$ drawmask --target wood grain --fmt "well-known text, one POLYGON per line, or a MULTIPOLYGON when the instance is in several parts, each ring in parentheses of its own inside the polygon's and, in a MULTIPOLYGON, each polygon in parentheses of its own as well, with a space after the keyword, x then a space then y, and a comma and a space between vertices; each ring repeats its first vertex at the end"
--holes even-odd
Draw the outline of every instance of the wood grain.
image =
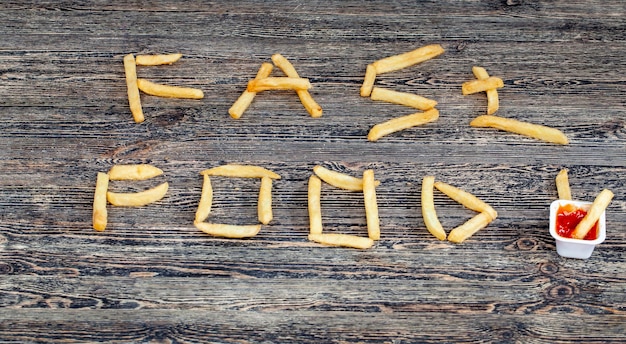
MULTIPOLYGON (((626 42, 623 2, 579 1, 532 2, 512 0, 492 2, 324 1, 158 2, 3 1, 0 5, 0 220, 0 342, 323 342, 398 343, 419 342, 620 343, 626 335, 626 231, 626 100, 624 85, 626 42), (381 240, 369 251, 326 247, 308 241, 307 180, 316 164, 357 176, 372 168, 382 184, 376 189, 381 226, 381 240), (283 176, 273 184, 273 221, 251 240, 233 240, 206 236, 192 225, 202 186, 201 170, 230 162, 260 165, 283 176), (566 167, 575 199, 590 200, 605 187, 616 193, 607 213, 608 236, 588 260, 561 259, 548 232, 548 207, 557 197, 554 177, 566 167), (367 63, 435 42, 447 51, 431 61, 376 77, 378 86, 436 99, 440 120, 390 135, 372 144, 366 134, 374 124, 414 112, 408 108, 358 96, 367 63), (436 239, 427 232, 421 216, 420 186, 426 174, 475 194, 498 210, 498 219, 459 246, 436 239), (115 164, 146 163, 161 168, 165 175, 143 182, 111 182, 111 189, 139 191, 166 181, 171 185, 165 199, 141 208, 109 207, 109 226, 102 234, 90 229, 95 176, 115 164), (487 110, 485 94, 461 96, 460 84, 471 79, 474 64, 503 79, 498 115, 555 127, 566 133, 571 143, 563 147, 496 130, 471 128, 469 121, 487 110), (324 109, 323 118, 311 118, 292 91, 261 92, 239 120, 231 119, 227 111, 261 66, 275 53, 282 53, 313 86, 310 93, 324 109), (146 122, 135 124, 128 108, 122 61, 124 54, 183 53, 182 59, 168 66, 138 67, 138 76, 154 82, 199 88, 206 94, 203 100, 166 99, 141 94, 146 122)), ((256 202, 260 181, 215 177, 211 221, 238 224, 257 223, 256 202)), ((321 198, 325 231, 367 236, 362 194, 335 189, 324 183, 321 198)), ((436 191, 435 204, 442 225, 449 231, 475 214, 436 191)))

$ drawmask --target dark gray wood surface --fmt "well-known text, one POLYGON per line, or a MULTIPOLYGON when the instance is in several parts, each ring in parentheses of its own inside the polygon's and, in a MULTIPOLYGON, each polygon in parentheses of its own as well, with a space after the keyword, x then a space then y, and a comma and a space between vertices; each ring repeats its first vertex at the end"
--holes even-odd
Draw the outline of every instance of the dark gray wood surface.
MULTIPOLYGON (((366 1, 146 2, 2 1, 0 14, 0 342, 387 342, 455 342, 586 343, 624 342, 626 335, 626 200, 626 107, 626 4, 622 1, 366 1), (308 242, 307 181, 316 163, 355 175, 371 167, 382 182, 377 191, 383 238, 369 251, 324 247, 308 242), (193 219, 201 189, 200 170, 229 162, 261 165, 282 175, 273 188, 275 220, 251 240, 210 238, 193 227, 193 219), (568 168, 575 199, 590 200, 605 187, 616 193, 607 213, 608 236, 588 260, 559 258, 548 230, 548 206, 556 197, 554 178, 561 168, 568 168), (359 97, 359 89, 367 63, 433 43, 440 43, 447 51, 435 60, 378 77, 379 85, 436 99, 441 113, 439 121, 391 135, 375 143, 366 141, 367 130, 376 123, 413 112, 408 108, 359 97), (420 180, 427 175, 463 188, 490 203, 500 214, 492 224, 459 246, 437 240, 426 231, 420 211, 420 180), (116 183, 111 187, 140 189, 168 180, 171 189, 161 202, 137 209, 109 207, 109 226, 102 234, 90 229, 95 173, 128 163, 149 163, 165 170, 164 176, 144 183, 116 183), (486 110, 485 94, 461 96, 460 84, 473 78, 470 67, 478 64, 504 80, 499 115, 559 128, 571 139, 569 146, 559 146, 495 130, 470 128, 469 121, 486 110), (274 53, 283 53, 314 86, 311 93, 324 109, 323 118, 311 119, 292 92, 263 92, 238 122, 226 113, 258 69, 274 53), (204 100, 174 100, 141 95, 147 121, 135 125, 128 109, 122 61, 124 54, 183 52, 184 57, 172 66, 139 67, 139 76, 158 82, 202 88, 204 100)), ((215 202, 211 221, 231 223, 256 223, 257 180, 214 179, 215 202)), ((322 202, 325 231, 366 235, 362 195, 324 188, 322 202)), ((449 230, 474 214, 436 191, 435 203, 443 226, 449 230)))

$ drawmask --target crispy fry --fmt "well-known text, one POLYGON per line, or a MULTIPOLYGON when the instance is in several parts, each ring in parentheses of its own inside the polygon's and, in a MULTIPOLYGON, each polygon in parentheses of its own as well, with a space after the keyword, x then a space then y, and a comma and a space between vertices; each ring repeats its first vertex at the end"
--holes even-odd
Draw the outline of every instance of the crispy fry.
POLYGON ((128 54, 123 58, 127 88, 127 92, 130 109, 134 119, 135 123, 140 123, 144 121, 144 115, 142 109, 137 81, 136 66, 135 58, 133 54, 128 54))
MULTIPOLYGON (((322 108, 315 101, 307 90, 296 90, 297 94, 300 98, 301 102, 312 118, 322 117, 322 108)), ((299 75, 293 66, 285 57, 280 54, 274 54, 271 58, 274 64, 284 72, 287 77, 295 78, 299 78, 299 75)))
POLYGON ((472 127, 490 127, 523 135, 549 142, 557 144, 568 144, 568 139, 560 130, 553 128, 512 119, 504 118, 492 115, 482 115, 475 118, 470 124, 472 127))
POLYGON ((272 179, 268 177, 261 177, 261 184, 259 193, 258 206, 258 215, 259 221, 263 224, 268 224, 272 221, 273 217, 272 206, 272 179))
POLYGON ((261 225, 238 225, 220 224, 201 222, 194 222, 195 227, 201 231, 207 234, 214 236, 230 238, 247 238, 252 237, 258 234, 261 228, 261 225))
POLYGON ((568 200, 572 200, 571 191, 568 179, 568 169, 562 169, 558 174, 555 181, 559 199, 568 200))
MULTIPOLYGON (((488 103, 487 110, 487 115, 491 115, 497 111, 499 107, 499 98, 497 89, 488 89, 486 91, 488 103)), ((472 68, 473 73, 477 79, 481 80, 486 79, 490 77, 485 68, 476 66, 472 68)))
POLYGON ((375 187, 374 171, 370 169, 363 171, 363 188, 365 212, 367 221, 368 235, 371 240, 380 240, 380 225, 377 202, 375 187))
POLYGON ((327 234, 312 234, 314 233, 308 235, 309 240, 317 242, 321 244, 333 246, 338 246, 355 248, 360 249, 367 249, 373 246, 375 240, 365 237, 361 237, 353 235, 331 233, 327 234))
POLYGON ((426 227, 430 233, 440 240, 446 240, 446 233, 439 221, 436 212, 434 205, 434 198, 433 189, 435 178, 434 176, 427 176, 423 178, 421 193, 422 213, 426 227))
MULTIPOLYGON (((252 92, 245 90, 231 107, 229 111, 230 116, 234 119, 239 119, 252 102, 257 92, 252 92)), ((266 78, 272 73, 273 65, 269 63, 263 63, 259 69, 255 78, 256 79, 261 79, 266 78)))
POLYGON ((308 79, 304 78, 276 77, 266 77, 268 78, 250 80, 246 89, 251 92, 259 92, 269 90, 306 90, 311 88, 311 85, 308 79))
MULTIPOLYGON (((340 172, 330 170, 319 165, 318 165, 313 168, 314 173, 323 181, 335 187, 351 191, 363 191, 363 180, 340 172)), ((381 181, 377 180, 375 182, 375 186, 379 186, 381 181)))
POLYGON ((179 60, 183 55, 179 53, 175 53, 173 54, 167 54, 145 55, 137 55, 135 59, 136 65, 147 66, 153 66, 158 65, 171 64, 179 60))
POLYGON ((452 199, 463 205, 469 209, 479 212, 487 212, 493 220, 497 217, 497 212, 489 205, 472 194, 448 184, 441 182, 435 182, 434 185, 437 189, 445 194, 452 199))
POLYGON ((107 192, 109 180, 108 174, 99 172, 97 175, 96 187, 95 188, 93 204, 93 228, 98 231, 104 231, 106 227, 107 223, 107 192))
POLYGON ((376 75, 376 71, 375 67, 371 64, 369 64, 366 68, 365 76, 364 77, 364 81, 360 89, 360 93, 361 97, 369 97, 371 94, 375 81, 376 75))
POLYGON ((139 78, 137 81, 137 85, 139 89, 143 92, 147 94, 156 96, 172 98, 193 99, 202 99, 204 96, 203 91, 198 89, 185 87, 173 86, 166 85, 154 83, 147 80, 139 78))
POLYGON ((107 198, 108 202, 116 206, 129 206, 134 207, 146 205, 157 201, 163 198, 167 191, 169 186, 167 182, 165 182, 155 187, 141 192, 133 193, 121 193, 107 192, 107 198))
POLYGON ((478 231, 486 226, 493 221, 492 216, 488 213, 484 212, 478 214, 463 224, 451 230, 448 236, 448 240, 455 243, 461 243, 478 231))
POLYGON ((373 87, 373 90, 371 92, 371 100, 384 101, 396 104, 403 105, 415 108, 424 111, 434 108, 437 104, 437 101, 426 98, 415 94, 400 92, 378 87, 373 87))
POLYGON ((394 71, 414 65, 433 58, 443 53, 444 49, 438 44, 431 44, 402 54, 396 55, 381 59, 372 63, 376 71, 376 74, 380 74, 394 71))
POLYGON ((392 133, 437 120, 439 116, 439 111, 433 108, 425 112, 421 112, 396 118, 376 125, 372 127, 368 134, 368 140, 373 142, 376 141, 382 137, 392 133))
POLYGON ((503 80, 497 77, 491 77, 484 79, 474 80, 468 81, 462 84, 462 94, 465 95, 486 91, 492 89, 500 88, 504 87, 503 80))
POLYGON ((281 179, 280 175, 279 175, 272 171, 266 169, 259 166, 250 165, 246 165, 228 164, 204 170, 199 173, 205 175, 203 174, 214 176, 236 177, 247 178, 257 178, 268 177, 274 179, 281 179))
POLYGON ((322 234, 322 227, 321 202, 320 198, 321 194, 321 180, 314 175, 309 178, 308 191, 308 208, 310 227, 310 234, 322 234))
POLYGON ((583 218, 578 224, 572 233, 572 238, 578 239, 582 239, 586 236, 593 226, 595 224, 611 202, 614 195, 610 190, 604 189, 598 194, 592 204, 587 213, 583 218))
POLYGON ((109 180, 146 180, 163 174, 162 170, 158 168, 148 164, 138 164, 134 165, 113 165, 109 171, 109 180))
POLYGON ((204 174, 203 177, 203 184, 202 188, 200 201, 195 215, 195 222, 202 222, 207 219, 210 214, 212 205, 213 197, 213 191, 211 181, 209 175, 204 174))

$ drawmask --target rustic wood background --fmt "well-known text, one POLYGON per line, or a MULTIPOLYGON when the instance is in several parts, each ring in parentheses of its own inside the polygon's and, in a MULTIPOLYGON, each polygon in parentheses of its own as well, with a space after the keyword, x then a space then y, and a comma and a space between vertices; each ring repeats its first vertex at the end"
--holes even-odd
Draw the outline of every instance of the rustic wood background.
MULTIPOLYGON (((8 1, 0 2, 0 342, 388 342, 455 342, 586 343, 624 342, 626 337, 626 128, 626 4, 622 1, 344 1, 148 2, 8 1), (316 163, 355 175, 371 167, 382 182, 377 191, 383 238, 370 250, 328 248, 307 241, 306 181, 316 163), (283 175, 273 188, 275 220, 251 240, 227 240, 203 235, 192 224, 201 189, 200 170, 227 163, 249 163, 263 166, 283 175), (548 207, 556 197, 554 178, 561 168, 569 168, 574 197, 590 201, 604 187, 617 195, 607 211, 608 237, 588 261, 559 258, 548 230, 548 207), (371 144, 365 137, 373 124, 412 112, 409 108, 360 98, 359 89, 367 63, 433 43, 440 43, 447 52, 432 61, 378 77, 377 84, 439 100, 439 121, 391 135, 371 144), (429 174, 476 194, 494 206, 500 217, 461 246, 435 240, 425 229, 420 209, 420 179, 429 174), (112 188, 138 190, 168 180, 171 189, 161 202, 137 209, 109 207, 109 227, 101 234, 91 229, 93 191, 97 172, 126 163, 150 163, 166 171, 164 176, 142 183, 112 183, 112 188), (561 128, 572 142, 564 147, 494 130, 470 128, 469 121, 486 110, 485 94, 461 96, 460 84, 471 78, 471 67, 478 64, 505 81, 498 115, 561 128), (315 86, 310 92, 325 110, 322 119, 310 118, 292 92, 263 92, 238 122, 226 113, 260 65, 279 51, 315 86), (135 125, 128 109, 122 59, 125 54, 182 52, 185 56, 172 66, 139 67, 138 75, 157 82, 198 87, 206 92, 203 101, 175 100, 141 95, 147 121, 135 125)), ((215 200, 211 221, 255 224, 258 181, 214 178, 215 200)), ((324 186, 322 204, 326 231, 366 235, 362 196, 324 186)), ((436 205, 444 227, 453 228, 474 214, 436 191, 436 205)))

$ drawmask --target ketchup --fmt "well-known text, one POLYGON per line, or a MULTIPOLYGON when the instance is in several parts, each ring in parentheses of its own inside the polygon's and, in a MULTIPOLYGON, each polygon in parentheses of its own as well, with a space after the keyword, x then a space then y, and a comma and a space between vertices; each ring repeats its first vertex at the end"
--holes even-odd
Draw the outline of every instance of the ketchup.
MULTIPOLYGON (((578 224, 586 214, 587 212, 583 209, 578 208, 571 204, 567 204, 559 207, 556 220, 556 233, 562 237, 572 238, 572 233, 578 224)), ((597 221, 591 229, 583 239, 586 240, 595 240, 598 236, 598 224, 597 221)))

